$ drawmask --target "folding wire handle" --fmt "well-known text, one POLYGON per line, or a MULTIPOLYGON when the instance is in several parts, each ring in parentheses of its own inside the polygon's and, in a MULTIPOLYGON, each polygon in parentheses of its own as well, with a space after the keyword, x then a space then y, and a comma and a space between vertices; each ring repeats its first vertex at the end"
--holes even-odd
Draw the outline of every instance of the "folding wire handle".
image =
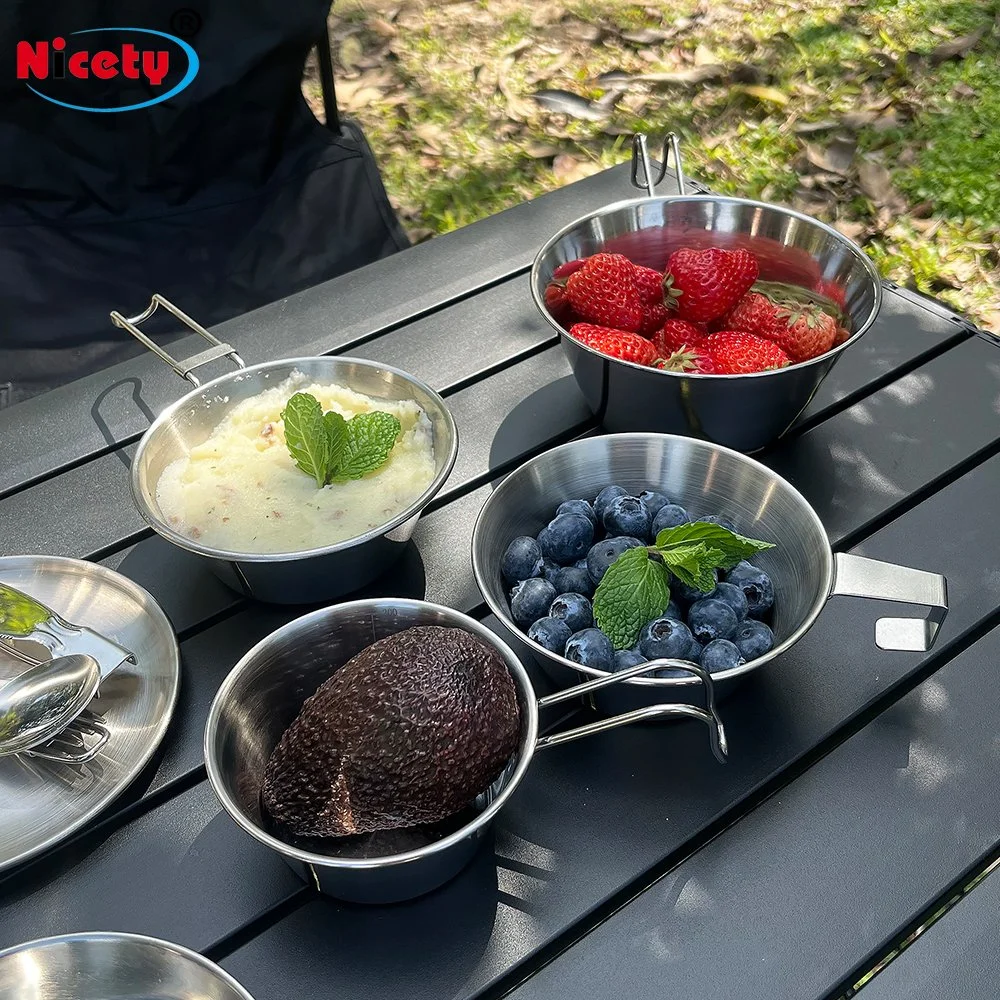
POLYGON ((193 373, 195 369, 223 357, 227 357, 239 368, 246 367, 244 361, 232 346, 219 340, 206 329, 158 293, 154 293, 146 310, 134 317, 126 317, 117 311, 111 311, 110 317, 114 325, 127 331, 171 367, 174 371, 197 387, 202 384, 193 373), (190 329, 214 346, 189 358, 181 360, 176 359, 138 329, 139 325, 151 318, 160 305, 190 329))
POLYGON ((632 139, 631 183, 634 187, 645 191, 650 198, 655 197, 655 189, 665 178, 668 167, 668 159, 672 156, 678 191, 678 195, 684 195, 686 190, 685 179, 681 159, 678 136, 673 132, 669 132, 664 139, 659 167, 654 178, 652 166, 648 150, 647 136, 643 133, 636 133, 632 139))
POLYGON ((648 706, 562 732, 539 738, 535 746, 536 750, 557 745, 639 721, 673 715, 683 715, 703 721, 709 728, 712 751, 720 763, 725 763, 728 753, 728 745, 723 723, 716 710, 715 702, 714 683, 708 671, 692 662, 670 659, 657 659, 553 693, 538 700, 539 709, 554 705, 655 670, 670 667, 686 671, 698 677, 704 685, 706 694, 706 710, 687 704, 664 704, 648 706))
POLYGON ((56 763, 79 764, 87 763, 94 759, 109 741, 110 733, 103 723, 94 718, 88 719, 79 716, 62 732, 45 743, 23 752, 24 756, 33 757, 56 763), (96 736, 96 740, 88 746, 85 736, 96 736))

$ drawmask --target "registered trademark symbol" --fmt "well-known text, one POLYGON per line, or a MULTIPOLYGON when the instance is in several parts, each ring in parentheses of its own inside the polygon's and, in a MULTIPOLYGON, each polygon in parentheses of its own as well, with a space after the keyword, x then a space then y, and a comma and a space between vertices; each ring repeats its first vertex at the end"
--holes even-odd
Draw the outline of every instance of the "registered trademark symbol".
POLYGON ((190 8, 182 8, 175 11, 170 17, 170 27, 173 33, 182 37, 194 37, 202 27, 202 18, 198 12, 190 8))

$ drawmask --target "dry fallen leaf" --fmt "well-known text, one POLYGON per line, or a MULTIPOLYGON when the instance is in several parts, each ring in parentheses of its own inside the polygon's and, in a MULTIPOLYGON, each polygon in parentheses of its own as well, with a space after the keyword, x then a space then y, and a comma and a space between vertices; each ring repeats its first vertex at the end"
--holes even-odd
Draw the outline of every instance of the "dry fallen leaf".
POLYGON ((559 147, 555 145, 536 141, 532 141, 524 148, 524 152, 532 159, 549 159, 555 157, 559 152, 559 147))
POLYGON ((344 68, 349 70, 355 67, 363 56, 363 47, 361 42, 357 35, 350 35, 341 42, 338 52, 338 61, 344 68))
POLYGON ((971 99, 976 97, 977 93, 975 89, 963 81, 961 81, 952 88, 951 95, 957 99, 971 99))
POLYGON ((600 165, 588 160, 582 161, 567 153, 562 153, 555 157, 553 164, 553 172, 556 178, 563 184, 571 183, 592 175, 601 169, 600 165))
POLYGON ((378 17, 373 17, 367 21, 367 27, 383 38, 394 38, 398 33, 398 28, 388 20, 378 17))
POLYGON ((837 127, 840 122, 830 119, 826 119, 814 122, 797 122, 792 129, 796 134, 802 135, 806 135, 829 130, 837 127))
POLYGON ((704 66, 717 65, 721 62, 717 55, 704 43, 699 43, 695 49, 693 58, 695 66, 704 66))
POLYGON ((906 202, 892 184, 891 175, 888 169, 881 164, 871 159, 864 159, 859 166, 858 174, 859 178, 859 185, 863 193, 879 208, 883 208, 899 212, 906 208, 906 202))
POLYGON ((864 223, 852 220, 837 220, 833 224, 836 229, 849 239, 858 241, 867 234, 869 227, 864 223))
POLYGON ((930 54, 931 63, 940 63, 955 58, 961 58, 974 48, 987 33, 989 26, 984 25, 975 31, 948 42, 942 43, 934 48, 930 54))
POLYGON ((789 98, 787 94, 775 87, 762 85, 752 85, 737 84, 731 88, 734 92, 741 93, 755 98, 760 101, 774 103, 783 106, 789 105, 789 98))
POLYGON ((660 43, 671 39, 677 34, 676 30, 667 30, 648 28, 621 32, 622 39, 636 45, 648 45, 660 43))
POLYGON ((535 101, 550 111, 565 114, 578 119, 595 121, 604 119, 610 111, 597 108, 588 100, 570 92, 557 89, 547 89, 539 91, 532 95, 535 101))
POLYGON ((602 37, 602 30, 597 26, 585 22, 575 21, 570 21, 564 23, 561 27, 562 33, 570 39, 587 42, 596 42, 602 37))
POLYGON ((664 84, 692 85, 720 79, 726 75, 725 67, 720 65, 695 67, 684 70, 656 73, 640 74, 634 77, 635 80, 664 84))
POLYGON ((805 143, 805 155, 809 163, 821 171, 840 175, 844 175, 850 170, 857 147, 857 142, 853 137, 837 136, 825 148, 809 143, 805 143))

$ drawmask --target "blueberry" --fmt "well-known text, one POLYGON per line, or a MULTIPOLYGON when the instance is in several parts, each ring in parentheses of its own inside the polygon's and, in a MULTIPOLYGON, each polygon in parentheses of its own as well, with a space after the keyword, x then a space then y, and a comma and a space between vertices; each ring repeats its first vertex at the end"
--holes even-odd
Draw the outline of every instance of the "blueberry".
POLYGON ((724 639, 715 639, 707 644, 702 651, 701 663, 703 667, 712 673, 733 668, 747 662, 739 649, 732 641, 724 639))
POLYGON ((732 521, 728 518, 721 515, 705 515, 697 518, 698 522, 699 521, 717 524, 735 533, 737 532, 737 529, 732 521))
POLYGON ((542 551, 537 541, 533 538, 526 536, 519 536, 511 541, 506 549, 501 562, 501 573, 508 583, 514 583, 522 580, 540 575, 542 571, 542 551))
POLYGON ((556 586, 558 592, 558 585, 556 582, 556 577, 558 573, 562 568, 553 560, 547 557, 543 557, 542 564, 542 571, 541 576, 556 586))
POLYGON ((692 633, 684 623, 675 619, 661 617, 648 623, 640 633, 638 646, 643 655, 649 659, 666 658, 680 659, 685 657, 692 639, 692 633))
MULTIPOLYGON (((700 591, 690 586, 679 579, 675 577, 670 580, 670 586, 671 594, 680 601, 690 604, 707 597, 714 591, 716 584, 708 591, 700 591)), ((713 570, 713 575, 717 580, 717 572, 713 570)))
POLYGON ((638 649, 629 649, 625 650, 621 650, 615 653, 614 670, 618 671, 630 668, 646 662, 646 657, 641 654, 638 649))
POLYGON ((694 603, 688 611, 688 625, 695 638, 704 645, 716 639, 729 639, 735 633, 738 623, 737 616, 729 605, 720 600, 705 598, 694 603))
POLYGON ((569 565, 586 554, 594 540, 594 524, 587 518, 578 514, 559 514, 538 534, 538 541, 544 555, 563 565, 569 565))
POLYGON ((745 660, 749 662, 767 653, 774 647, 774 637, 772 631, 765 623, 751 619, 739 623, 732 640, 738 647, 745 660))
POLYGON ((615 653, 612 643, 604 633, 596 628, 587 628, 572 635, 567 642, 565 648, 565 657, 575 662, 603 671, 612 671, 615 660, 615 653))
POLYGON ((684 616, 677 602, 671 599, 668 604, 661 617, 669 618, 683 622, 684 616))
POLYGON ((736 585, 743 591, 748 603, 748 612, 750 616, 759 617, 772 607, 774 600, 774 590, 772 582, 765 572, 746 561, 742 561, 730 571, 727 577, 727 582, 736 585))
POLYGON ((692 637, 691 643, 686 655, 681 658, 695 663, 700 664, 702 659, 703 648, 696 638, 692 637))
POLYGON ((627 536, 620 536, 613 538, 608 538, 592 546, 587 555, 587 566, 591 579, 595 585, 599 584, 609 566, 626 550, 644 545, 639 539, 627 536))
POLYGON ((593 506, 589 501, 581 499, 575 499, 561 503, 556 510, 556 515, 567 513, 577 514, 588 518, 596 528, 598 521, 593 506))
POLYGON ((581 593, 563 593, 554 599, 549 609, 549 615, 566 623, 572 634, 589 628, 593 625, 593 610, 590 600, 581 593))
POLYGON ((603 517, 603 524, 609 535, 613 536, 624 535, 645 539, 649 532, 651 520, 649 513, 643 501, 633 496, 621 496, 614 499, 606 506, 603 517))
POLYGON ((548 614, 548 609, 556 595, 555 587, 546 580, 539 578, 530 578, 517 584, 511 592, 511 612, 515 621, 522 627, 526 627, 548 614))
POLYGON ((688 523, 691 519, 686 510, 677 504, 668 503, 663 506, 652 520, 651 537, 654 541, 657 534, 664 529, 677 526, 681 524, 688 523))
POLYGON ((602 522, 604 512, 608 504, 614 499, 620 496, 627 495, 629 492, 622 487, 617 485, 612 485, 603 489, 598 495, 593 506, 594 512, 598 522, 602 522))
POLYGON ((654 491, 644 490, 639 495, 639 499, 644 502, 651 518, 654 518, 662 507, 672 502, 667 496, 662 493, 654 491))
POLYGON ((553 617, 546 616, 539 619, 532 624, 527 633, 529 638, 537 642, 551 652, 562 655, 565 646, 572 633, 571 629, 562 621, 553 617))
POLYGON ((748 615, 748 605, 746 597, 740 588, 728 582, 720 582, 708 596, 712 599, 720 600, 729 605, 736 615, 738 621, 742 621, 748 615))
POLYGON ((588 597, 592 596, 595 588, 588 572, 585 561, 582 567, 577 564, 571 566, 558 568, 558 572, 547 578, 553 583, 558 594, 569 593, 579 593, 588 597))

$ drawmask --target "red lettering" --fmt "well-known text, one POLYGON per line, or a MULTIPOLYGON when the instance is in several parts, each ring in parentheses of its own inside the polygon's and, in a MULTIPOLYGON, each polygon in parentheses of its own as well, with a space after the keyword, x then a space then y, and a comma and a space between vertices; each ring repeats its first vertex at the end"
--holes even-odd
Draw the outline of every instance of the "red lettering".
POLYGON ((65 39, 60 36, 53 39, 52 45, 53 49, 57 51, 61 51, 65 49, 66 44, 65 39))
POLYGON ((101 79, 110 79, 118 74, 117 65, 119 61, 118 57, 113 53, 107 50, 102 50, 95 53, 91 61, 91 70, 95 76, 101 79))
POLYGON ((33 76, 37 79, 46 79, 49 71, 49 44, 42 40, 33 47, 31 43, 26 41, 19 41, 16 47, 16 75, 18 79, 28 79, 29 75, 33 76))
POLYGON ((133 80, 138 79, 140 74, 138 69, 139 53, 137 49, 131 43, 125 43, 122 48, 122 71, 125 77, 133 80))
POLYGON ((85 51, 81 51, 72 54, 69 58, 68 63, 68 68, 71 75, 77 78, 84 79, 88 78, 89 74, 87 66, 87 61, 89 53, 85 51))
POLYGON ((167 74, 169 67, 169 53, 163 50, 154 52, 145 50, 142 54, 142 71, 151 84, 156 85, 160 84, 167 74))

